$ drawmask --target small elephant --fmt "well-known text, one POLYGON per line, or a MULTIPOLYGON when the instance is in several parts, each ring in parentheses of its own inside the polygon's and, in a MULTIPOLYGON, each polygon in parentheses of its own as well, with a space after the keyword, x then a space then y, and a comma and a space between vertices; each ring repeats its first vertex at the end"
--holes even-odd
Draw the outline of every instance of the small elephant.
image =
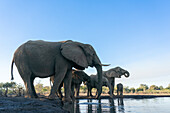
POLYGON ((103 71, 103 76, 107 78, 111 87, 110 90, 111 94, 113 94, 114 90, 115 82, 115 78, 121 78, 122 75, 126 76, 124 77, 129 77, 130 75, 130 73, 126 70, 125 70, 120 67, 116 67, 111 69, 110 69, 107 71, 103 71))
POLYGON ((123 84, 119 83, 118 85, 117 83, 117 95, 118 95, 122 96, 123 94, 123 84))
POLYGON ((85 85, 85 83, 90 81, 90 77, 83 71, 78 70, 76 71, 77 70, 73 71, 72 84, 71 84, 73 95, 74 93, 74 88, 76 92, 75 91, 76 97, 79 96, 79 92, 81 83, 84 82, 85 85))
MULTIPOLYGON (((97 88, 98 86, 96 85, 98 85, 97 81, 98 77, 97 75, 92 75, 90 77, 90 81, 86 83, 88 84, 86 84, 88 89, 87 96, 90 96, 88 95, 93 96, 91 92, 92 88, 97 88)), ((110 85, 106 77, 102 77, 102 86, 106 86, 109 87, 110 90, 110 85)))
MULTIPOLYGON (((76 97, 79 96, 79 92, 80 86, 82 82, 86 82, 90 81, 90 77, 83 71, 79 70, 72 70, 72 77, 71 88, 71 92, 72 94, 70 95, 74 96, 74 88, 76 92, 75 95, 76 93, 76 97)), ((58 90, 57 94, 61 99, 63 96, 61 92, 61 87, 63 86, 63 82, 62 82, 58 90)), ((50 82, 54 83, 54 76, 51 76, 50 78, 50 82)))
POLYGON ((23 44, 15 51, 12 62, 11 67, 11 78, 13 81, 13 66, 14 62, 15 64, 22 79, 23 79, 28 97, 34 98, 38 97, 35 91, 35 89, 33 83, 35 78, 37 77, 44 78, 52 76, 54 76, 54 83, 51 90, 49 97, 51 99, 59 98, 55 95, 55 94, 60 85, 63 80, 64 82, 65 98, 62 100, 71 102, 72 100, 70 96, 71 88, 72 67, 74 67, 77 69, 83 70, 89 66, 93 67, 93 65, 96 69, 98 74, 98 96, 99 98, 102 90, 101 88, 102 70, 102 66, 101 62, 92 46, 88 44, 84 44, 79 42, 71 41, 72 40, 57 42, 50 42, 39 40, 37 41, 29 41, 23 44))

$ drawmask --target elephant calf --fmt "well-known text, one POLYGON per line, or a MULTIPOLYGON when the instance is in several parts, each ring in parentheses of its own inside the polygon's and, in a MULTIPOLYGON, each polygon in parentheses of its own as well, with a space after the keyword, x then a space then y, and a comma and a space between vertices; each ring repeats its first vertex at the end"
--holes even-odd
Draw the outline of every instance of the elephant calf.
MULTIPOLYGON (((79 70, 72 70, 72 77, 71 88, 71 92, 72 94, 70 95, 74 96, 75 93, 76 95, 76 97, 79 96, 79 92, 80 86, 82 83, 83 82, 89 82, 90 81, 90 77, 83 71, 79 70), (74 91, 75 89, 75 92, 74 91)), ((63 96, 61 92, 61 88, 63 85, 63 81, 60 85, 59 89, 58 90, 57 94, 61 99, 63 96)), ((50 82, 51 80, 53 84, 54 80, 54 77, 52 77, 54 76, 50 77, 50 82)))
POLYGON ((118 95, 122 96, 123 94, 123 84, 119 83, 118 85, 117 83, 117 95, 118 95))
MULTIPOLYGON (((98 84, 97 79, 98 81, 98 77, 96 75, 91 75, 90 77, 90 81, 86 83, 88 84, 86 84, 88 89, 87 96, 90 96, 88 95, 93 96, 91 92, 92 88, 97 88, 98 84)), ((102 77, 102 86, 106 86, 109 87, 110 90, 110 86, 108 81, 106 77, 102 77)))
POLYGON ((83 82, 86 83, 84 82, 89 82, 90 81, 90 77, 83 71, 78 70, 80 71, 73 70, 72 73, 73 74, 72 79, 72 85, 71 83, 72 92, 74 95, 74 90, 75 88, 75 92, 76 96, 79 96, 79 91, 81 83, 83 82))

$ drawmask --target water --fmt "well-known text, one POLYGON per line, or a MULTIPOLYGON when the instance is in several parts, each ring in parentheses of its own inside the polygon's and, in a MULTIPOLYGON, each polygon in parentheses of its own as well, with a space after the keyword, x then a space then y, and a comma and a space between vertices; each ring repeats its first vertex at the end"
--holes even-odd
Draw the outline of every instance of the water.
POLYGON ((103 99, 99 100, 93 99, 82 99, 76 100, 72 106, 68 106, 71 107, 68 109, 72 109, 71 112, 72 113, 170 113, 170 97, 162 97, 160 98, 142 99, 126 99, 128 98, 120 99, 103 99))

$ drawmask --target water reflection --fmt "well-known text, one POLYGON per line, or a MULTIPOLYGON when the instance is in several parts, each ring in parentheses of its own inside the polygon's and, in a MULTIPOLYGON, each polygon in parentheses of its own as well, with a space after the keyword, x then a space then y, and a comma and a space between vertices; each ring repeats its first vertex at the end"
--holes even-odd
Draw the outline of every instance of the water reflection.
POLYGON ((118 111, 121 113, 125 113, 124 110, 125 112, 124 108, 124 105, 123 98, 118 98, 118 111))
POLYGON ((70 113, 104 113, 102 112, 109 113, 116 113, 116 107, 118 108, 118 112, 120 113, 124 113, 124 109, 123 98, 119 98, 117 102, 118 102, 117 105, 119 106, 115 106, 114 99, 103 99, 99 100, 95 99, 79 99, 74 101, 74 103, 70 104, 72 103, 64 103, 63 108, 66 110, 70 111, 70 113))

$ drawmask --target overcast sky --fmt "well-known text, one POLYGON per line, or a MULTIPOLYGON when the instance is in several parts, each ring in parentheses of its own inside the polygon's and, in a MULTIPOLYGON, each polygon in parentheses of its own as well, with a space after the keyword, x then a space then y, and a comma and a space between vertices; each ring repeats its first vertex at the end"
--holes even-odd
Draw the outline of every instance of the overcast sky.
MULTIPOLYGON (((11 75, 10 74, 10 67, 13 55, 18 46, 29 40, 38 40, 55 41, 72 40, 90 44, 93 46, 102 62, 106 64, 112 64, 108 67, 104 67, 103 70, 105 71, 116 66, 119 66, 129 71, 131 75, 129 78, 122 77, 121 79, 116 79, 116 84, 120 82, 124 84, 124 86, 137 87, 141 84, 145 84, 150 85, 154 84, 160 86, 167 87, 170 82, 170 6, 170 0, 120 0, 79 0, 35 0, 0 0, 0 82, 10 82, 11 75)), ((23 82, 15 66, 14 71, 14 81, 23 84, 23 82)), ((95 68, 89 68, 84 71, 88 74, 95 74, 96 72, 95 68)), ((40 80, 45 85, 49 85, 49 78, 45 79, 36 79, 35 83, 40 80)))

